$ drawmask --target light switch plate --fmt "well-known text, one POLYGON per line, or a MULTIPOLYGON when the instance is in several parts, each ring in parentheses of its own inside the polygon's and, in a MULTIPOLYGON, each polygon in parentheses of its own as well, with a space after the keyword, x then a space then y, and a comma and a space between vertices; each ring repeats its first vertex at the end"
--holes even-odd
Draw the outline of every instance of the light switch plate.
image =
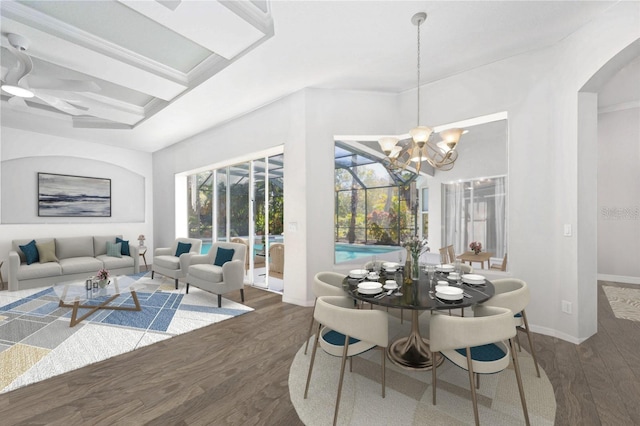
POLYGON ((564 224, 564 236, 566 236, 568 237, 572 235, 572 229, 571 224, 564 224))

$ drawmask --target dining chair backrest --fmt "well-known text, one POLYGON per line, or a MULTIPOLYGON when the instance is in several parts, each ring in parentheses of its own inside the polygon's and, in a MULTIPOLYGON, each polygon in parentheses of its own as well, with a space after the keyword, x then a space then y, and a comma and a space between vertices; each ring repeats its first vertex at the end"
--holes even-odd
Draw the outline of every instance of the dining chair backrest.
POLYGON ((474 272, 473 266, 463 263, 462 262, 460 266, 462 273, 467 274, 473 274, 474 272))
POLYGON ((507 254, 505 253, 504 257, 501 263, 499 264, 494 264, 490 265, 490 269, 504 271, 506 271, 507 263, 507 254))
POLYGON ((448 251, 446 247, 444 247, 439 249, 440 255, 440 262, 443 264, 448 264, 449 262, 449 256, 448 251))
POLYGON ((500 307, 510 309, 514 315, 519 313, 525 309, 530 300, 530 292, 527 283, 521 279, 511 278, 505 278, 503 279, 492 280, 495 290, 494 296, 493 296, 481 305, 486 306, 500 307))
POLYGON ((347 296, 324 296, 318 298, 314 313, 314 318, 322 325, 345 335, 385 348, 388 344, 388 317, 386 312, 381 310, 371 310, 355 309, 353 305, 353 299, 347 296))
POLYGON ((454 263, 456 258, 454 247, 453 245, 449 245, 448 247, 447 245, 447 249, 449 261, 450 263, 454 263))
MULTIPOLYGON (((342 283, 347 276, 339 273, 327 271, 317 273, 314 277, 314 280, 312 284, 312 291, 316 297, 329 296, 347 296, 347 294, 343 288, 342 283)), ((353 306, 353 300, 351 305, 353 306)))
POLYGON ((516 331, 513 321, 513 314, 509 309, 497 307, 479 307, 474 312, 474 317, 463 317, 443 315, 433 315, 430 319, 430 346, 432 351, 441 352, 445 350, 479 346, 491 343, 500 342, 515 337, 516 331))
POLYGON ((383 260, 377 260, 373 261, 369 261, 364 264, 363 268, 368 270, 372 269, 376 271, 380 271, 382 269, 382 265, 387 262, 383 260))

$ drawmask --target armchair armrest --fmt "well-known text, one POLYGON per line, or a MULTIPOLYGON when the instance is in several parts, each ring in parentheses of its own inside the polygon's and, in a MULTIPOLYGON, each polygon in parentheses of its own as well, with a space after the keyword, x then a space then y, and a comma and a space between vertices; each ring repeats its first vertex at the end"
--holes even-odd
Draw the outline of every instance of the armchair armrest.
POLYGON ((154 252, 154 256, 165 255, 169 255, 174 254, 176 253, 171 253, 171 248, 156 248, 154 252))
POLYGON ((239 260, 235 260, 224 263, 222 267, 223 271, 224 282, 232 288, 242 289, 244 284, 244 262, 239 260))
POLYGON ((179 256, 180 268, 183 271, 187 271, 188 268, 190 264, 190 260, 192 256, 195 256, 191 253, 184 253, 179 256))
POLYGON ((138 273, 140 272, 140 268, 139 263, 140 262, 139 255, 139 246, 133 244, 129 244, 129 249, 130 255, 133 259, 134 263, 134 273, 138 273))
POLYGON ((18 269, 20 265, 20 257, 16 251, 11 250, 9 253, 9 291, 18 290, 18 284, 17 275, 18 269))

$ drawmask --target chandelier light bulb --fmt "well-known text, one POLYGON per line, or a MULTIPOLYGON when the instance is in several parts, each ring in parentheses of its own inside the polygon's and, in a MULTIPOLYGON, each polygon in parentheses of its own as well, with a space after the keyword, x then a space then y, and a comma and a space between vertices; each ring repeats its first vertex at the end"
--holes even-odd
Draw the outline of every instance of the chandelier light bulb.
POLYGON ((382 150, 384 151, 387 156, 389 156, 391 152, 396 146, 398 142, 398 139, 394 137, 383 137, 378 141, 382 150))

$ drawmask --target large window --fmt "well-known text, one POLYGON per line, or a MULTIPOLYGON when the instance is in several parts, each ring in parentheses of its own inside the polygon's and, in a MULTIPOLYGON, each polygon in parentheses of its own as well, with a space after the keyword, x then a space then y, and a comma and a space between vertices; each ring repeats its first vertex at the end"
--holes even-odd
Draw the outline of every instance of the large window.
MULTIPOLYGON (((380 160, 344 142, 335 142, 335 239, 337 243, 372 245, 398 246, 410 236, 416 233, 418 214, 417 192, 414 181, 416 175, 410 171, 390 168, 380 160)), ((336 262, 341 262, 341 250, 336 249, 336 262)))
POLYGON ((506 218, 506 176, 497 177, 442 184, 443 210, 443 246, 453 244, 456 254, 469 250, 469 243, 473 241, 482 242, 483 250, 492 253, 494 257, 503 257, 507 251, 506 218))

